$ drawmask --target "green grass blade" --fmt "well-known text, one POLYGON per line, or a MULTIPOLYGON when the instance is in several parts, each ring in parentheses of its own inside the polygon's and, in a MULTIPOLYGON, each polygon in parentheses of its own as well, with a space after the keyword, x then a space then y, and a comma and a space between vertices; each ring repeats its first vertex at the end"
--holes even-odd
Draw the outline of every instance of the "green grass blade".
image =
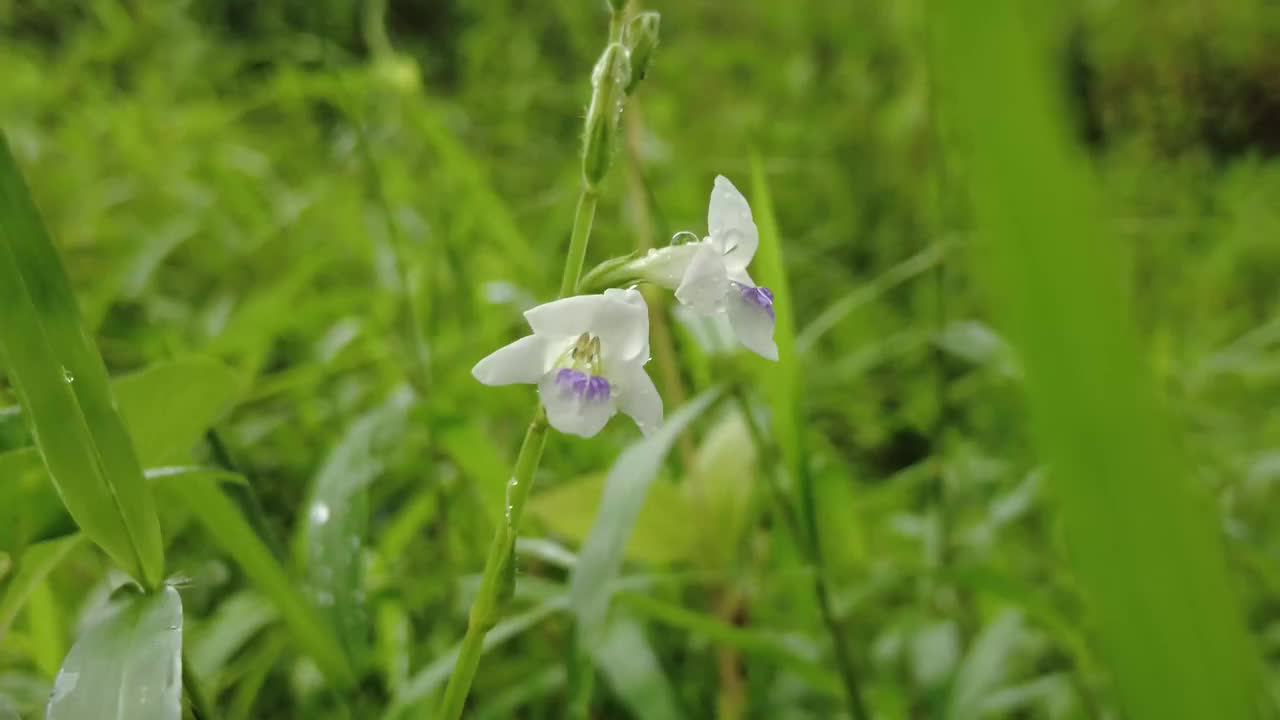
POLYGON ((0 307, 5 308, 5 320, 0 325, 0 358, 17 391, 45 463, 63 501, 76 523, 124 569, 149 586, 157 586, 164 574, 163 546, 157 514, 132 444, 115 407, 103 362, 82 326, 75 298, 59 257, 39 217, 6 142, 0 138, 0 307))
POLYGON ((341 645, 317 611, 304 598, 295 582, 279 564, 232 501, 223 492, 215 480, 197 477, 185 482, 164 488, 169 498, 184 504, 189 512, 200 521, 213 541, 239 565, 245 574, 275 605, 298 646, 313 658, 324 674, 339 687, 346 687, 352 682, 353 674, 341 645))
POLYGON ((69 652, 58 675, 47 708, 46 720, 178 720, 182 717, 181 694, 182 603, 177 590, 164 586, 157 592, 142 596, 130 595, 114 613, 84 634, 69 652))
POLYGON ((672 684, 663 670, 641 624, 632 617, 618 616, 610 621, 598 646, 593 649, 594 662, 614 692, 635 717, 650 720, 676 720, 684 716, 678 708, 672 684))
POLYGON ((1032 6, 1009 1, 984 3, 980 12, 970 2, 938 1, 935 46, 947 124, 964 142, 972 199, 981 231, 979 267, 1023 364, 1035 439, 1050 467, 1069 550, 1096 619, 1096 626, 1125 717, 1170 719, 1254 717, 1260 697, 1258 665, 1250 650, 1207 497, 1192 480, 1160 406, 1136 335, 1125 264, 1099 213, 1100 200, 1085 163, 1071 146, 1058 119, 1069 116, 1057 104, 1043 46, 1037 43, 1037 26, 1018 14, 1032 6))
POLYGON ((20 610, 30 597, 37 584, 41 583, 74 549, 80 546, 84 539, 83 534, 74 534, 69 536, 36 544, 26 549, 20 559, 16 572, 5 584, 3 594, 0 598, 0 646, 3 646, 4 638, 20 610))
POLYGON ((316 475, 304 519, 300 527, 299 554, 314 601, 331 624, 353 662, 358 665, 367 648, 368 618, 364 608, 362 559, 369 512, 368 487, 383 471, 386 451, 402 433, 413 397, 408 388, 396 392, 384 404, 356 420, 345 432, 316 475))
POLYGON ((757 282, 773 290, 775 306, 775 338, 779 354, 777 365, 760 360, 759 382, 770 408, 774 431, 789 477, 798 478, 803 460, 799 398, 799 373, 793 300, 786 271, 779 232, 766 176, 759 157, 753 155, 751 161, 751 203, 760 238, 753 268, 757 282))
MULTIPOLYGON (((447 681, 457 661, 461 643, 457 643, 448 651, 413 675, 394 698, 384 716, 384 720, 396 720, 401 717, 404 710, 425 700, 447 681)), ((482 651, 487 652, 530 629, 552 615, 565 610, 569 607, 568 595, 557 595, 524 612, 512 616, 496 624, 485 636, 482 651)))
POLYGON ((603 631, 611 592, 610 587, 617 576, 622 563, 624 549, 645 500, 649 486, 657 475, 668 452, 681 432, 719 397, 720 391, 713 389, 703 393, 666 419, 658 431, 632 445, 617 458, 605 481, 605 488, 593 526, 583 543, 570 582, 570 598, 586 648, 595 647, 598 633, 603 631))

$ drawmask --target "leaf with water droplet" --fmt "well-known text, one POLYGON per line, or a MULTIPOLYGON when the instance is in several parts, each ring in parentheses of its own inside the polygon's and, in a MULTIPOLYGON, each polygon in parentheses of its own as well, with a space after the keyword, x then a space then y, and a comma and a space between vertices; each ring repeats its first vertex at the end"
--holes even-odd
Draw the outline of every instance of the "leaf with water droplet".
POLYGON ((369 636, 368 613, 362 601, 363 572, 362 541, 368 520, 368 486, 383 473, 387 446, 397 442, 405 426, 413 396, 406 387, 396 391, 381 405, 353 422, 321 467, 313 482, 307 518, 296 541, 296 550, 305 567, 307 585, 313 599, 339 636, 350 658, 358 663, 367 650, 369 636))
POLYGON ((177 720, 181 719, 182 665, 182 606, 180 596, 174 588, 166 586, 147 596, 127 596, 108 616, 81 636, 66 657, 56 679, 47 708, 46 720, 177 720))

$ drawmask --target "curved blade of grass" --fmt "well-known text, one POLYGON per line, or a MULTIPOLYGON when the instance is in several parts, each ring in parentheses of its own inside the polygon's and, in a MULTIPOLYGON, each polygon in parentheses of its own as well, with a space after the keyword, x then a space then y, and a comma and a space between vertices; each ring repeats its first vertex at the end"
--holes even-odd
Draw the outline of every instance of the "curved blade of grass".
POLYGON ((642 625, 633 618, 618 616, 609 621, 600 643, 592 652, 595 663, 613 690, 635 717, 647 720, 674 720, 683 716, 677 706, 675 692, 644 632, 642 625))
POLYGON ((164 587, 154 593, 142 596, 130 595, 116 611, 84 634, 69 652, 57 677, 46 711, 46 720, 180 720, 182 687, 182 603, 178 593, 173 587, 164 587))
POLYGON ((793 673, 816 689, 837 697, 841 691, 840 680, 816 662, 801 654, 793 644, 781 636, 760 630, 735 626, 713 617, 642 594, 627 592, 618 595, 618 602, 631 612, 651 620, 704 638, 719 645, 728 646, 769 661, 793 673))
POLYGON ((984 3, 981 12, 960 0, 939 0, 933 41, 948 125, 963 137, 974 210, 983 233, 979 269, 1023 362, 1034 437, 1047 461, 1070 552, 1096 619, 1096 626, 1126 717, 1168 719, 1254 717, 1261 696, 1259 667, 1248 645, 1207 496, 1192 480, 1164 417, 1135 332, 1125 264, 1099 215, 1099 199, 1086 165, 1069 144, 1042 45, 1037 44, 1038 27, 1019 15, 1033 6, 1009 1, 984 3))
POLYGON ((608 474, 596 519, 581 548, 570 581, 570 598, 578 622, 580 635, 586 648, 594 648, 603 629, 611 592, 610 587, 621 567, 624 549, 645 500, 649 485, 657 475, 675 440, 685 428, 721 395, 717 388, 703 393, 668 418, 655 433, 633 444, 620 455, 608 474))
MULTIPOLYGON (((447 681, 457 661, 461 645, 460 641, 444 654, 413 675, 393 699, 389 708, 383 716, 383 720, 396 720, 401 717, 404 710, 421 702, 447 681)), ((557 595, 524 612, 512 616, 496 624, 485 636, 482 647, 484 653, 525 632, 551 615, 566 610, 569 606, 568 595, 557 595)))
POLYGON ((104 364, 81 324, 76 302, 60 259, 39 217, 5 140, 0 137, 0 306, 5 309, 5 321, 0 323, 0 357, 21 400, 40 453, 68 511, 89 538, 101 546, 116 563, 150 588, 159 585, 164 573, 163 545, 154 503, 143 479, 140 463, 113 400, 104 364))
POLYGON ((800 429, 799 378, 793 298, 790 292, 776 219, 765 173, 759 157, 753 154, 751 160, 751 203, 760 238, 753 271, 759 283, 770 288, 774 296, 775 320, 775 339, 778 349, 777 365, 759 360, 758 383, 769 404, 773 429, 789 477, 794 481, 799 478, 804 454, 800 429))
POLYGON ((204 527, 213 541, 237 563, 245 574, 275 605, 298 646, 313 658, 324 674, 336 685, 344 688, 352 682, 353 674, 341 645, 317 612, 302 595, 295 582, 279 564, 232 501, 223 492, 215 480, 204 477, 194 477, 188 482, 170 484, 163 488, 168 498, 181 503, 204 527))
POLYGON ((946 720, 979 720, 985 716, 982 703, 1004 683, 1010 668, 1008 659, 1022 631, 1022 616, 1015 610, 1007 609, 1000 614, 979 633, 963 662, 952 685, 945 715, 946 720))
POLYGON ((32 545, 23 552, 17 570, 9 581, 5 584, 3 596, 0 596, 0 646, 3 646, 4 639, 18 613, 30 597, 36 586, 46 578, 73 550, 81 545, 85 538, 82 534, 77 533, 69 536, 32 545))
POLYGON ((358 665, 365 652, 368 641, 368 619, 363 600, 363 572, 361 561, 368 519, 368 485, 382 473, 386 448, 401 435, 413 396, 407 387, 396 392, 381 406, 359 418, 349 427, 317 473, 300 532, 299 551, 306 574, 307 584, 315 602, 331 624, 353 662, 358 665))

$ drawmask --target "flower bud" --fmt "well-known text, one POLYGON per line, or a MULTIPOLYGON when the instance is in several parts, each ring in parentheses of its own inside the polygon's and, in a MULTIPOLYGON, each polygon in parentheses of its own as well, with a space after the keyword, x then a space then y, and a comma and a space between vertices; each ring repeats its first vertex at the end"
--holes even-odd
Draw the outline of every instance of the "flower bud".
POLYGON ((628 49, 618 43, 611 43, 605 50, 594 68, 592 77, 593 89, 592 98, 587 112, 583 160, 583 173, 588 185, 594 186, 603 178, 611 162, 613 146, 626 85, 631 75, 628 49))
POLYGON ((656 12, 649 11, 640 14, 631 21, 626 32, 626 42, 630 49, 630 77, 626 87, 626 94, 631 94, 646 75, 653 53, 659 42, 660 15, 656 12))

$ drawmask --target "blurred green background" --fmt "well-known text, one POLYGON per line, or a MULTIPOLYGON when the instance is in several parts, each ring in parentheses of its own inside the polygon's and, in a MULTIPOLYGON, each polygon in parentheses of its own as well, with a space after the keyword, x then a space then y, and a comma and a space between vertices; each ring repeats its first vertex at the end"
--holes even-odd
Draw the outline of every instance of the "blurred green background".
MULTIPOLYGON (((468 374, 474 361, 525 332, 519 312, 555 296, 578 188, 580 135, 591 67, 604 42, 608 10, 603 0, 380 2, 346 0, 0 1, 0 120, 75 283, 81 308, 113 375, 198 353, 229 365, 234 382, 215 383, 216 435, 196 439, 186 463, 229 464, 250 479, 260 505, 259 530, 287 556, 320 475, 355 475, 368 482, 368 524, 359 531, 357 636, 369 659, 356 689, 339 697, 281 627, 273 607, 177 506, 160 500, 173 568, 181 568, 191 661, 230 718, 378 717, 458 641, 531 401, 528 388, 485 389, 468 374)), ((658 2, 663 39, 648 77, 626 109, 624 140, 602 194, 587 265, 703 228, 712 177, 728 175, 761 213, 750 158, 759 155, 786 258, 804 411, 802 423, 834 597, 875 717, 1028 718, 1116 717, 1117 701, 1027 423, 1021 366, 976 275, 964 174, 944 150, 955 130, 940 115, 928 43, 936 18, 923 0, 887 3, 658 2)), ((1275 523, 1280 486, 1280 67, 1280 6, 1264 1, 1097 2, 1041 13, 1064 125, 1088 157, 1114 253, 1125 258, 1143 348, 1195 479, 1210 489, 1236 592, 1271 696, 1280 695, 1280 534, 1275 523)), ((645 582, 639 598, 617 603, 621 626, 598 668, 593 717, 828 718, 843 712, 825 634, 802 562, 771 511, 755 446, 736 409, 727 405, 697 422, 654 487, 627 551, 626 575, 645 582)), ((571 623, 558 609, 569 558, 593 521, 603 473, 638 433, 618 419, 596 441, 551 437, 526 522, 513 612, 530 619, 482 660, 469 717, 560 718, 569 680, 571 623)), ((0 644, 0 693, 25 717, 38 717, 62 655, 116 582, 102 554, 83 544, 55 570, 0 644)), ((760 361, 713 352, 694 328, 671 316, 679 395, 659 377, 668 407, 731 376, 769 371, 760 361)), ((67 530, 56 504, 34 506, 5 489, 6 554, 67 530)), ((2 411, 0 451, 29 442, 15 411, 2 411)), ((405 707, 431 708, 438 684, 405 707)), ((0 407, 17 403, 0 380, 0 407)))

